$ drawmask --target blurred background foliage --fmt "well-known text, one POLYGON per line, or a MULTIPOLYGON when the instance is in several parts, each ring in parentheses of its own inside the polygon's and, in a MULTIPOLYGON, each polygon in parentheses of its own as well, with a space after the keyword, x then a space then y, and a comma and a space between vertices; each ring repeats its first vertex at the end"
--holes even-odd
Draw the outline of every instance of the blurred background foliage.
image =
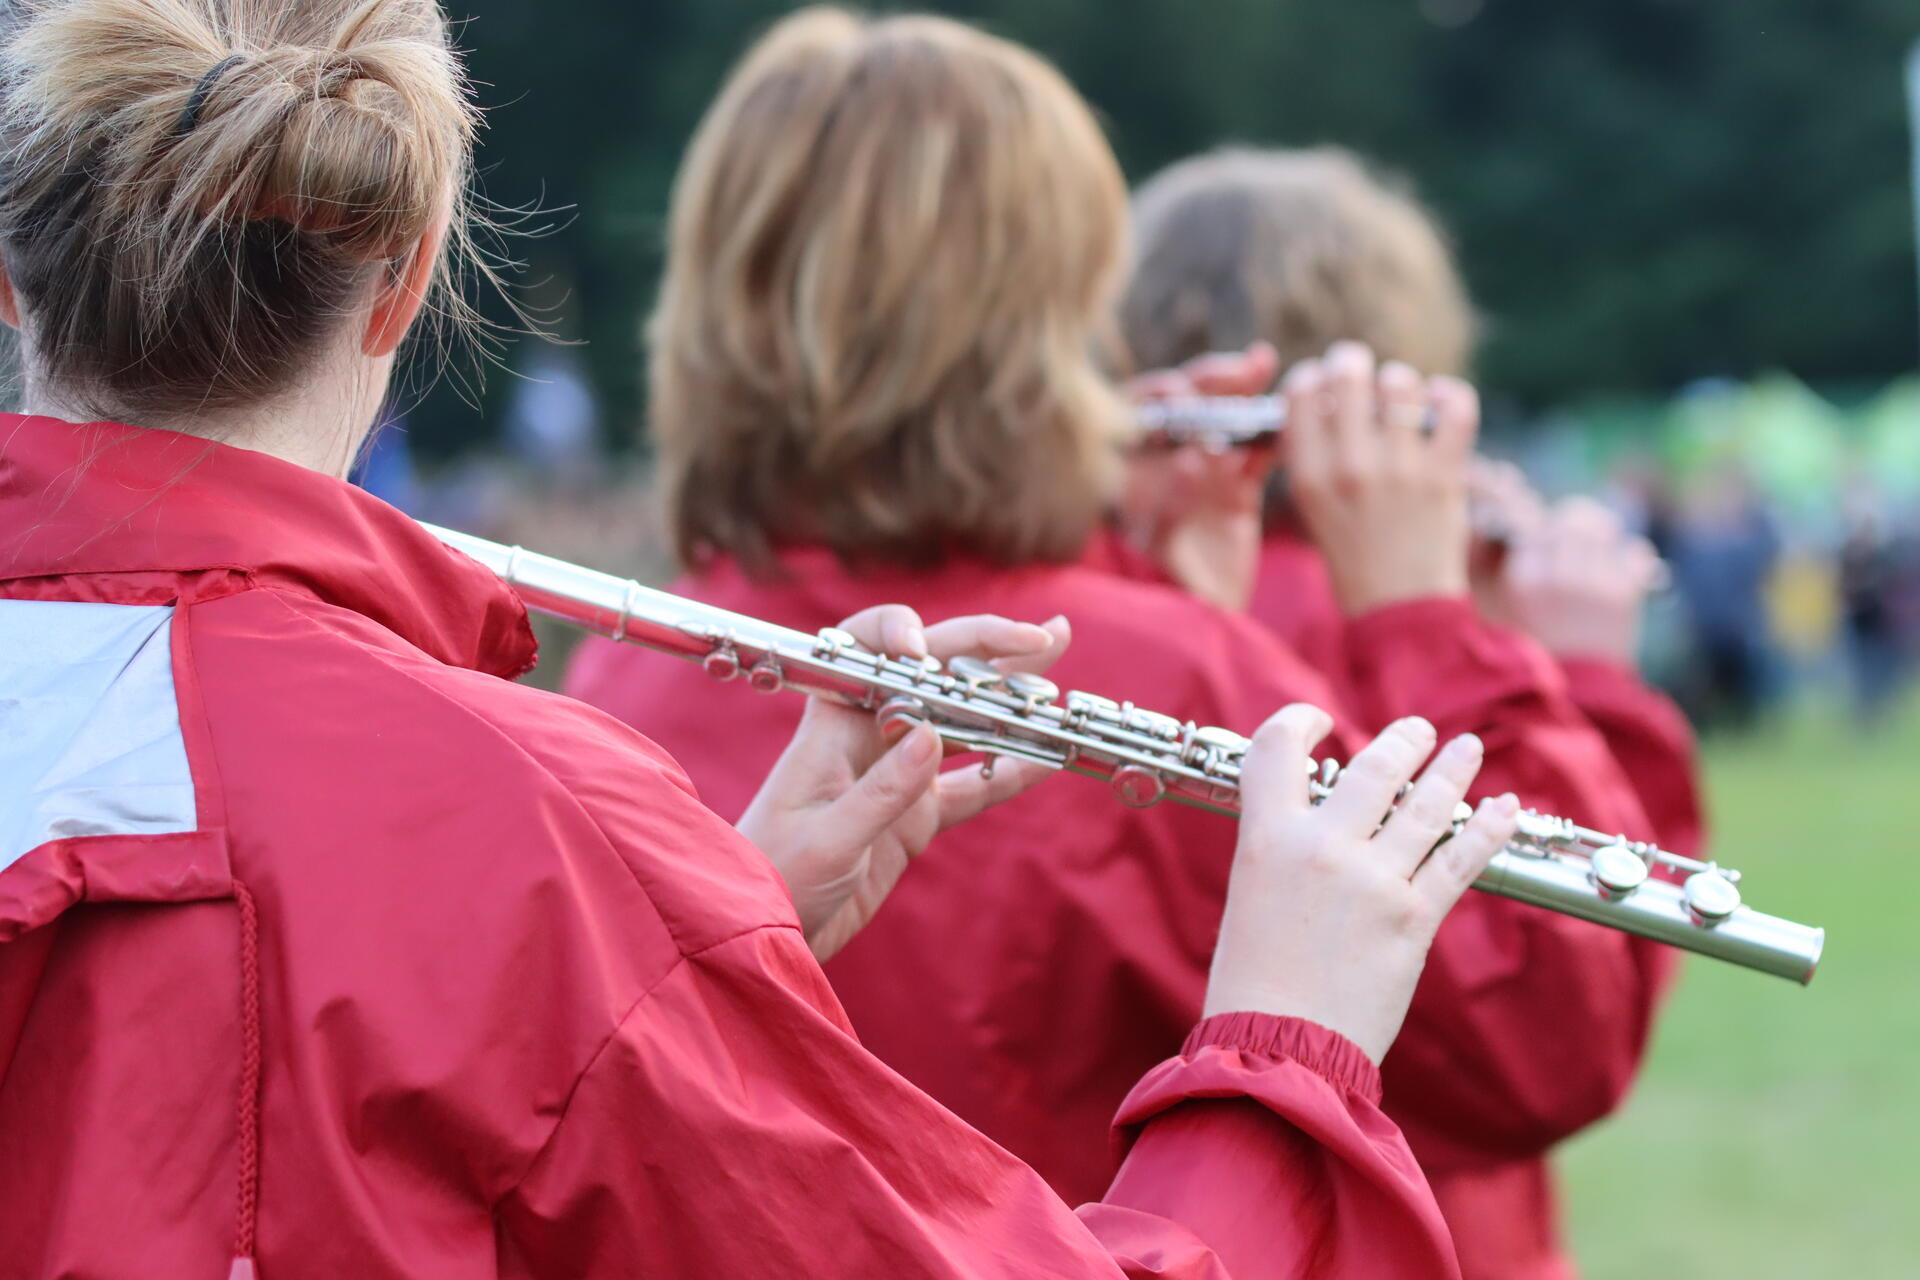
MULTIPOLYGON (((1131 178, 1218 142, 1349 145, 1408 175, 1454 232, 1489 329, 1479 369, 1490 390, 1524 410, 1605 393, 1656 397, 1700 375, 1742 378, 1775 367, 1842 395, 1912 367, 1919 347, 1901 62, 1920 25, 1917 0, 1600 0, 1547 4, 1518 0, 948 0, 930 5, 1036 47, 1058 63, 1100 111, 1131 178)), ((584 353, 615 445, 630 443, 644 397, 638 333, 660 266, 666 196, 685 141, 730 63, 768 22, 794 6, 769 0, 455 1, 492 123, 483 157, 492 199, 556 210, 550 237, 519 244, 536 304, 557 307, 557 330, 590 343, 584 353)), ((413 416, 412 433, 427 454, 446 454, 498 428, 505 395, 494 376, 479 420, 445 387, 413 416)))

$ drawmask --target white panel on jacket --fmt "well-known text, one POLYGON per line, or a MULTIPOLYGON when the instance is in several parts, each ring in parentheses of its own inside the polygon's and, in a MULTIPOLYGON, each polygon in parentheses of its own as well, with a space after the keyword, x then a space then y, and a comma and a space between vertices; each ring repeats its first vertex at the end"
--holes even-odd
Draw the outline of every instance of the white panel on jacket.
POLYGON ((196 801, 181 729, 171 661, 171 607, 0 600, 0 870, 49 841, 82 836, 188 832, 196 828, 196 801))

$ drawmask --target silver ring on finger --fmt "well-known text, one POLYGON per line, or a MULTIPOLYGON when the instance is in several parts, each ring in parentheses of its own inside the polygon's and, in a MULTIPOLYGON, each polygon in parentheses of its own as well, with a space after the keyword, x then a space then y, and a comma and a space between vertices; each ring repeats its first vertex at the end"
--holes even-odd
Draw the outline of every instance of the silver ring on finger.
POLYGON ((1384 426, 1391 431, 1408 432, 1417 431, 1424 437, 1431 437, 1436 425, 1431 405, 1400 402, 1387 404, 1383 408, 1381 414, 1384 426))

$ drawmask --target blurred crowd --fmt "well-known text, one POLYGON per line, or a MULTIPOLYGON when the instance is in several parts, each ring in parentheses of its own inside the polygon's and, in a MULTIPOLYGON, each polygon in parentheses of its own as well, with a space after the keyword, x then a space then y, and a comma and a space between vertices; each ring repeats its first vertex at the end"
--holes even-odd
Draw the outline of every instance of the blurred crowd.
POLYGON ((1643 642, 1645 666, 1705 730, 1742 730, 1800 699, 1845 700, 1863 727, 1875 726, 1908 688, 1920 649, 1920 458, 1914 457, 1914 425, 1920 421, 1920 381, 1903 380, 1843 410, 1791 378, 1778 375, 1747 385, 1712 381, 1689 388, 1667 405, 1620 415, 1600 408, 1508 436, 1510 452, 1549 489, 1599 490, 1628 523, 1650 539, 1669 565, 1670 588, 1651 603, 1643 642))

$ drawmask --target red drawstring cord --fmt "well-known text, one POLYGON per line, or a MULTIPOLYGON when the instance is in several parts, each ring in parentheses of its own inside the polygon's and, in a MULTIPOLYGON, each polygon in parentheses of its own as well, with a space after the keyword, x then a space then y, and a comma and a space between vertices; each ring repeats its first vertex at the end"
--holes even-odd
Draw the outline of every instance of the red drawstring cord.
POLYGON ((238 1204, 233 1261, 228 1280, 254 1280, 259 1174, 259 1109, 262 1063, 257 909, 252 894, 243 883, 235 879, 233 887, 240 918, 242 1064, 238 1105, 238 1204))

